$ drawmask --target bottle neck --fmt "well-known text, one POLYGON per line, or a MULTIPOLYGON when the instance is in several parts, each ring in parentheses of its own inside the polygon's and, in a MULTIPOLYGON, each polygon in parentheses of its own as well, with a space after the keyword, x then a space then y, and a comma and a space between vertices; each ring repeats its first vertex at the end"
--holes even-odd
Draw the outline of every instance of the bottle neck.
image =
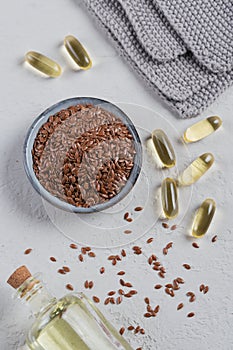
POLYGON ((17 290, 16 295, 17 298, 21 299, 21 301, 29 306, 31 311, 36 318, 37 316, 48 308, 56 303, 56 298, 51 295, 46 288, 39 278, 41 276, 38 274, 28 278, 17 290))

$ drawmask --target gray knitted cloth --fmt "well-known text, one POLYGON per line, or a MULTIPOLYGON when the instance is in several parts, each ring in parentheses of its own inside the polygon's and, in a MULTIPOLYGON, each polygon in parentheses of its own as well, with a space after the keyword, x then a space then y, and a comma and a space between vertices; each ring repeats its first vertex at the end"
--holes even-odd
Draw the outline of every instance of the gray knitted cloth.
POLYGON ((84 0, 87 7, 95 17, 123 55, 140 75, 149 85, 158 94, 174 109, 178 112, 179 116, 186 118, 196 116, 219 96, 233 81, 233 0, 103 0, 84 0))

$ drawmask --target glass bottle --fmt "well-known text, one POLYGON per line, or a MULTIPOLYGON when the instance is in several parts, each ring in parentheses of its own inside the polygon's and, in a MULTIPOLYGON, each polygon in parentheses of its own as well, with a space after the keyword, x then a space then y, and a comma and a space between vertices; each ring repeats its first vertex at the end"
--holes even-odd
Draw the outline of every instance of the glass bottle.
POLYGON ((89 299, 82 293, 71 293, 58 300, 50 294, 41 281, 39 274, 32 276, 25 266, 20 266, 10 277, 7 282, 17 290, 16 296, 29 305, 36 319, 27 336, 26 343, 31 350, 127 350, 133 350, 131 346, 125 340, 106 319, 103 315, 89 299))

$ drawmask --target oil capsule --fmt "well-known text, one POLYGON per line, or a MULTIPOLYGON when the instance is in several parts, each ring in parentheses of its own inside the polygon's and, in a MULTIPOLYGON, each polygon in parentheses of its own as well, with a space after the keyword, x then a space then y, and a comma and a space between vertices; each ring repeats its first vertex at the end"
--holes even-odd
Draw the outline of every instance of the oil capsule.
POLYGON ((162 163, 164 167, 170 168, 176 165, 176 158, 174 150, 167 136, 164 132, 164 131, 160 129, 157 129, 152 132, 151 138, 152 137, 153 144, 160 160, 162 163))
POLYGON ((28 51, 25 56, 25 60, 32 66, 36 69, 45 74, 51 77, 57 77, 61 75, 62 71, 62 70, 59 64, 44 55, 34 51, 28 51))
POLYGON ((220 117, 216 116, 211 116, 193 125, 186 130, 183 136, 184 141, 187 143, 195 142, 200 140, 208 136, 218 129, 222 124, 222 121, 220 117))
POLYGON ((90 69, 92 66, 92 62, 90 57, 85 49, 82 45, 74 36, 70 35, 69 35, 65 37, 64 41, 64 45, 67 51, 71 57, 80 68, 84 70, 90 69))
POLYGON ((208 197, 201 205, 197 211, 195 215, 192 227, 192 235, 197 238, 204 236, 208 229, 210 225, 216 210, 216 204, 214 200, 209 198, 208 197))
POLYGON ((162 183, 161 190, 162 206, 164 214, 166 218, 171 219, 175 218, 178 214, 179 209, 178 206, 178 193, 176 183, 172 178, 165 178, 162 183))
POLYGON ((178 178, 178 182, 180 185, 187 186, 192 184, 201 178, 207 171, 212 165, 214 161, 214 156, 210 153, 204 153, 190 164, 178 178))

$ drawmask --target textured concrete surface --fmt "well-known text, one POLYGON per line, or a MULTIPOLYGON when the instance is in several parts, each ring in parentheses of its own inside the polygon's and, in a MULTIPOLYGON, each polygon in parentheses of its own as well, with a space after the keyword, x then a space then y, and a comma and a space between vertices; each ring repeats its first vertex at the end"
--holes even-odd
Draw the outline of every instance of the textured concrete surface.
MULTIPOLYGON (((135 349, 140 346, 145 350, 153 349, 202 350, 233 350, 233 336, 232 251, 233 247, 232 228, 233 183, 232 176, 232 143, 233 125, 232 121, 233 89, 229 90, 197 120, 216 113, 222 117, 224 125, 216 134, 198 143, 184 147, 177 138, 193 120, 178 120, 141 82, 121 58, 76 1, 54 0, 45 2, 23 0, 4 3, 0 14, 1 66, 1 129, 0 148, 1 152, 0 185, 1 200, 0 205, 1 226, 0 257, 0 350, 17 350, 23 346, 25 334, 32 320, 25 305, 12 298, 12 290, 5 282, 10 273, 21 264, 26 264, 33 272, 42 271, 45 281, 52 293, 59 297, 66 293, 65 284, 72 283, 77 291, 84 291, 83 282, 91 278, 95 284, 93 289, 85 293, 89 296, 97 295, 101 298, 100 309, 117 328, 131 324, 143 326, 146 335, 136 335, 126 331, 125 336, 135 349), (140 232, 134 237, 134 232, 127 243, 123 234, 124 221, 114 220, 114 209, 105 215, 85 219, 64 217, 63 228, 53 210, 44 204, 28 182, 23 168, 22 155, 23 143, 28 128, 36 116, 53 103, 71 96, 95 96, 119 103, 127 109, 128 103, 141 105, 151 110, 141 107, 141 121, 136 112, 130 115, 143 134, 143 126, 147 131, 159 126, 168 130, 176 147, 178 167, 173 175, 192 159, 205 152, 213 152, 216 162, 210 172, 191 189, 181 189, 181 216, 177 219, 178 227, 175 231, 163 229, 159 220, 148 226, 150 215, 150 196, 145 195, 144 188, 151 193, 168 172, 155 171, 148 172, 145 177, 156 184, 153 190, 143 178, 127 201, 115 210, 117 216, 130 208, 134 216, 133 207, 142 203, 148 206, 137 221, 140 232), (192 240, 187 235, 194 211, 207 196, 215 198, 218 208, 212 225, 206 237, 199 241, 200 249, 193 249, 192 240), (94 60, 94 68, 86 72, 73 72, 61 50, 62 39, 69 33, 76 35, 86 46, 94 60), (56 80, 42 78, 24 67, 23 56, 29 50, 40 51, 59 61, 64 68, 63 76, 56 80), (131 281, 138 294, 130 299, 124 299, 121 305, 104 306, 103 302, 109 290, 120 289, 117 273, 120 269, 126 271, 125 280, 131 281), (85 258, 85 262, 80 263, 77 258, 78 252, 68 248, 71 241, 67 236, 74 235, 74 226, 79 248, 84 244, 92 245, 96 258, 85 258), (165 284, 178 276, 184 277, 185 283, 173 298, 165 294, 163 289, 156 291, 152 287, 158 283, 165 284), (154 252, 167 269, 166 279, 162 281, 147 263, 147 259, 154 252), (152 306, 159 304, 161 309, 157 317, 152 319, 144 319, 145 305, 143 300, 145 296, 150 297, 152 306), (121 251, 119 236, 124 240, 127 256, 114 267, 106 258, 111 254, 117 254, 121 251), (57 269, 64 265, 70 266, 71 272, 64 276, 57 274, 57 269), (201 283, 209 284, 209 294, 203 295, 197 290, 201 283), (162 247, 173 240, 173 247, 167 256, 163 256, 162 247), (108 239, 108 234, 114 225, 119 225, 119 234, 108 239), (191 290, 196 293, 196 301, 189 304, 186 292, 191 290), (143 254, 139 256, 133 255, 132 245, 142 246, 143 254), (98 271, 101 266, 105 266, 107 272, 101 276, 98 271), (24 255, 25 248, 33 248, 31 255, 24 255), (195 311, 195 317, 190 319, 185 316, 191 311, 195 311), (184 302, 184 308, 178 312, 176 308, 180 302, 184 302), (102 226, 102 231, 92 232, 95 225, 102 226), (216 233, 219 237, 216 243, 211 243, 211 239, 216 233), (50 255, 57 257, 57 264, 49 261, 50 255), (192 268, 188 271, 181 266, 188 262, 192 268), (154 237, 153 243, 149 245, 145 241, 150 237, 154 237), (115 236, 118 246, 113 249, 115 236), (101 244, 97 244, 96 233, 101 244)), ((156 192, 151 205, 158 203, 158 196, 156 192)))

